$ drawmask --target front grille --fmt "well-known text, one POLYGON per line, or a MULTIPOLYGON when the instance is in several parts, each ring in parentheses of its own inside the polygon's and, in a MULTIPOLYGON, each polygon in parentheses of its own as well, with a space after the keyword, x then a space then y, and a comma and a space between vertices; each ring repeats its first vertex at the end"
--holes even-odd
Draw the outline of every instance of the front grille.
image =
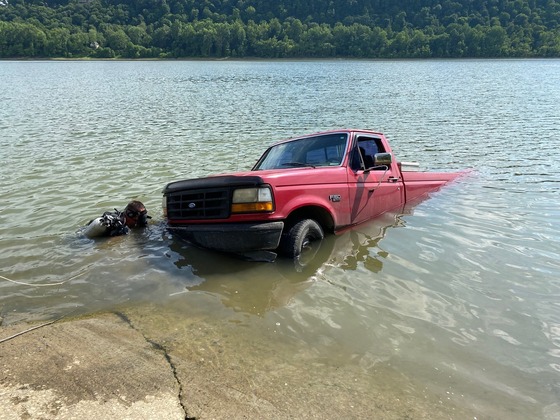
POLYGON ((192 220, 197 219, 217 219, 228 218, 230 211, 230 191, 226 188, 214 188, 212 189, 203 189, 178 191, 167 194, 167 216, 169 220, 180 219, 188 219, 192 220))

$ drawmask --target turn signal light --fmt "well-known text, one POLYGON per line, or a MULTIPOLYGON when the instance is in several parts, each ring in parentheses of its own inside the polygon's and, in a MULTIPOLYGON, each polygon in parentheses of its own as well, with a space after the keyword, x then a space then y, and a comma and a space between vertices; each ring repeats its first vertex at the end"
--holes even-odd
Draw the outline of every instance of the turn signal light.
POLYGON ((255 203, 246 203, 232 204, 231 210, 233 213, 260 212, 273 211, 273 202, 257 202, 255 203))

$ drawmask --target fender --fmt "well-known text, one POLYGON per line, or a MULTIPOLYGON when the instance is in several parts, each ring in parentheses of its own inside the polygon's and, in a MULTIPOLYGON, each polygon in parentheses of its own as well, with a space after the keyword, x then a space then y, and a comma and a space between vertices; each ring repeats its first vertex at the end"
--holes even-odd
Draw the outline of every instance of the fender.
POLYGON ((301 194, 301 190, 297 191, 292 189, 286 190, 278 189, 275 193, 278 202, 282 202, 282 207, 276 209, 274 217, 277 219, 288 219, 290 215, 301 208, 312 207, 317 207, 322 209, 329 214, 333 221, 334 226, 338 228, 339 222, 339 215, 347 212, 347 196, 346 192, 338 191, 332 191, 329 195, 325 190, 325 194, 317 194, 317 192, 305 194, 301 194), (329 197, 337 195, 343 197, 340 201, 332 201, 329 197))

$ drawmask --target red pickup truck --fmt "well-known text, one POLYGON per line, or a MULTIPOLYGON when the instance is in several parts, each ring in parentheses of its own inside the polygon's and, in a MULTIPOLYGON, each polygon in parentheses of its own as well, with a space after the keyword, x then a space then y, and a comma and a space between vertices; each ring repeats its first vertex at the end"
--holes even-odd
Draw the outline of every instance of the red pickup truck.
POLYGON ((405 170, 408 165, 397 161, 384 135, 375 131, 345 129, 307 135, 278 142, 268 148, 250 171, 177 181, 167 184, 164 189, 163 210, 171 232, 205 248, 234 253, 242 253, 265 250, 274 251, 288 257, 297 257, 315 241, 322 240, 325 232, 334 233, 369 220, 386 212, 402 208, 405 203, 421 199, 457 177, 460 173, 435 173, 405 170))

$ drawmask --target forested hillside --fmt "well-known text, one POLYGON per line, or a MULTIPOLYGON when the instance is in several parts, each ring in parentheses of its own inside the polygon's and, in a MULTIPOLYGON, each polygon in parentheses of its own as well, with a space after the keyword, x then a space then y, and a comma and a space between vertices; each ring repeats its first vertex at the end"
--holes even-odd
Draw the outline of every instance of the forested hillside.
POLYGON ((159 58, 200 57, 347 57, 366 58, 465 57, 560 57, 560 3, 554 0, 296 0, 5 0, 0 0, 0 58, 36 57, 159 58))

